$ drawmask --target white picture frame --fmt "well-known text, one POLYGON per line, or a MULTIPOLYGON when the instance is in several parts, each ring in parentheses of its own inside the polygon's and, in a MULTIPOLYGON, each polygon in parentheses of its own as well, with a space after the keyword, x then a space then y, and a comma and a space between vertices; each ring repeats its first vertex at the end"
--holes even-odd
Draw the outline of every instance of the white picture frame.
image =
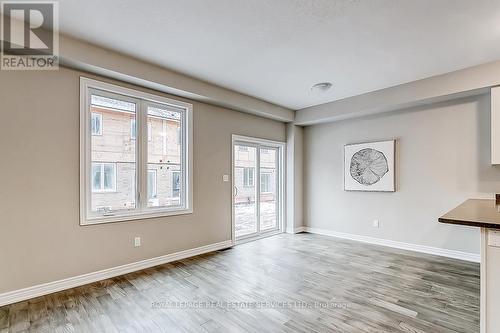
POLYGON ((377 192, 395 192, 395 174, 395 154, 396 140, 379 141, 344 145, 344 191, 350 191, 377 192))

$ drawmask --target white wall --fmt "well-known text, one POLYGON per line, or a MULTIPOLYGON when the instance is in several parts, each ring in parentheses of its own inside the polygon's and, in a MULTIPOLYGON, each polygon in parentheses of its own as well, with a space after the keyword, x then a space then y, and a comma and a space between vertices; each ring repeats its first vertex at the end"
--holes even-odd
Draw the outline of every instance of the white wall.
POLYGON ((382 115, 306 127, 304 141, 305 224, 310 227, 466 252, 479 253, 479 228, 440 224, 437 220, 439 216, 469 198, 492 198, 493 193, 500 192, 500 168, 490 166, 490 131, 489 127, 490 107, 490 95, 481 95, 382 115), (397 170, 398 190, 394 193, 347 192, 343 191, 343 145, 350 143, 362 142, 397 138, 397 170), (380 228, 371 227, 374 219, 380 219, 380 228))

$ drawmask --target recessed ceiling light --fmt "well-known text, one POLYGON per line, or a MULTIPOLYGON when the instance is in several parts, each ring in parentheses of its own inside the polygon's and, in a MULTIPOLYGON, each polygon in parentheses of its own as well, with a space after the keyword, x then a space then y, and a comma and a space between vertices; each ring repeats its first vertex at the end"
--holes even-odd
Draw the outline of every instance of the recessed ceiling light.
POLYGON ((311 91, 314 91, 325 92, 331 88, 333 86, 331 82, 321 82, 316 84, 315 84, 311 87, 311 91))

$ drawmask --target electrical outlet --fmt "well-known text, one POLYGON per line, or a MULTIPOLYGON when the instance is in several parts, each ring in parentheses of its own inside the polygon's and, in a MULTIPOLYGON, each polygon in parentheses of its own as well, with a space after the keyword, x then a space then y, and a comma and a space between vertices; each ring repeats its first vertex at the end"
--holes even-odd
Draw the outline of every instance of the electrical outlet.
POLYGON ((373 223, 373 227, 378 228, 379 228, 379 220, 374 220, 373 223))
POLYGON ((139 237, 135 237, 134 242, 134 247, 140 247, 141 245, 141 238, 139 237))
POLYGON ((229 175, 224 174, 223 177, 222 176, 224 182, 228 182, 229 180, 229 175))

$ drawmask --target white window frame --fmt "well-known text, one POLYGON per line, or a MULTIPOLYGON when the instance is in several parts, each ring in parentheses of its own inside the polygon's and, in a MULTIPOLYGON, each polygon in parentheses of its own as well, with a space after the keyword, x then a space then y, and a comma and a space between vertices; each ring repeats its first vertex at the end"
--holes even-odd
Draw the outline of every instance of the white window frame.
POLYGON ((101 162, 96 162, 98 161, 91 163, 94 164, 100 164, 101 168, 101 184, 100 189, 94 189, 93 182, 93 178, 92 180, 93 174, 92 165, 91 166, 91 188, 93 193, 112 193, 116 192, 117 186, 117 164, 115 163, 101 162), (104 189, 104 180, 105 178, 104 173, 105 165, 109 165, 113 167, 114 172, 113 176, 114 180, 113 181, 113 185, 114 185, 112 189, 104 189))
POLYGON ((80 225, 87 225, 135 220, 187 214, 193 213, 193 127, 192 104, 187 103, 144 92, 138 90, 126 88, 92 79, 81 77, 80 82, 80 225), (105 93, 123 95, 125 100, 135 101, 137 106, 136 115, 136 167, 137 173, 136 208, 132 210, 115 211, 103 213, 91 211, 92 180, 91 167, 91 119, 90 101, 92 89, 105 93), (147 136, 148 127, 147 114, 147 106, 154 103, 175 108, 181 114, 183 127, 181 148, 182 147, 181 155, 183 172, 181 174, 181 205, 173 207, 148 207, 147 184, 147 174, 148 170, 147 163, 148 140, 143 139, 143 132, 147 136))
POLYGON ((273 173, 272 172, 268 172, 264 171, 261 174, 261 180, 260 178, 261 186, 261 193, 272 193, 272 185, 271 187, 273 173), (262 180, 263 178, 267 178, 269 181, 270 182, 266 185, 269 187, 269 190, 267 191, 264 190, 262 184, 262 180), (266 177, 263 177, 264 176, 266 177))
POLYGON ((255 173, 256 168, 252 167, 243 167, 243 186, 246 187, 251 187, 255 186, 255 173), (247 174, 247 170, 250 170, 251 172, 247 174), (251 174, 251 178, 250 176, 251 174), (251 183, 250 181, 251 179, 251 183))
MULTIPOLYGON (((99 120, 99 125, 100 123, 99 130, 97 133, 91 133, 91 135, 98 136, 102 136, 103 119, 103 115, 101 113, 95 112, 91 112, 91 117, 96 116, 99 120)), ((91 126, 91 132, 92 130, 92 124, 91 126)))

